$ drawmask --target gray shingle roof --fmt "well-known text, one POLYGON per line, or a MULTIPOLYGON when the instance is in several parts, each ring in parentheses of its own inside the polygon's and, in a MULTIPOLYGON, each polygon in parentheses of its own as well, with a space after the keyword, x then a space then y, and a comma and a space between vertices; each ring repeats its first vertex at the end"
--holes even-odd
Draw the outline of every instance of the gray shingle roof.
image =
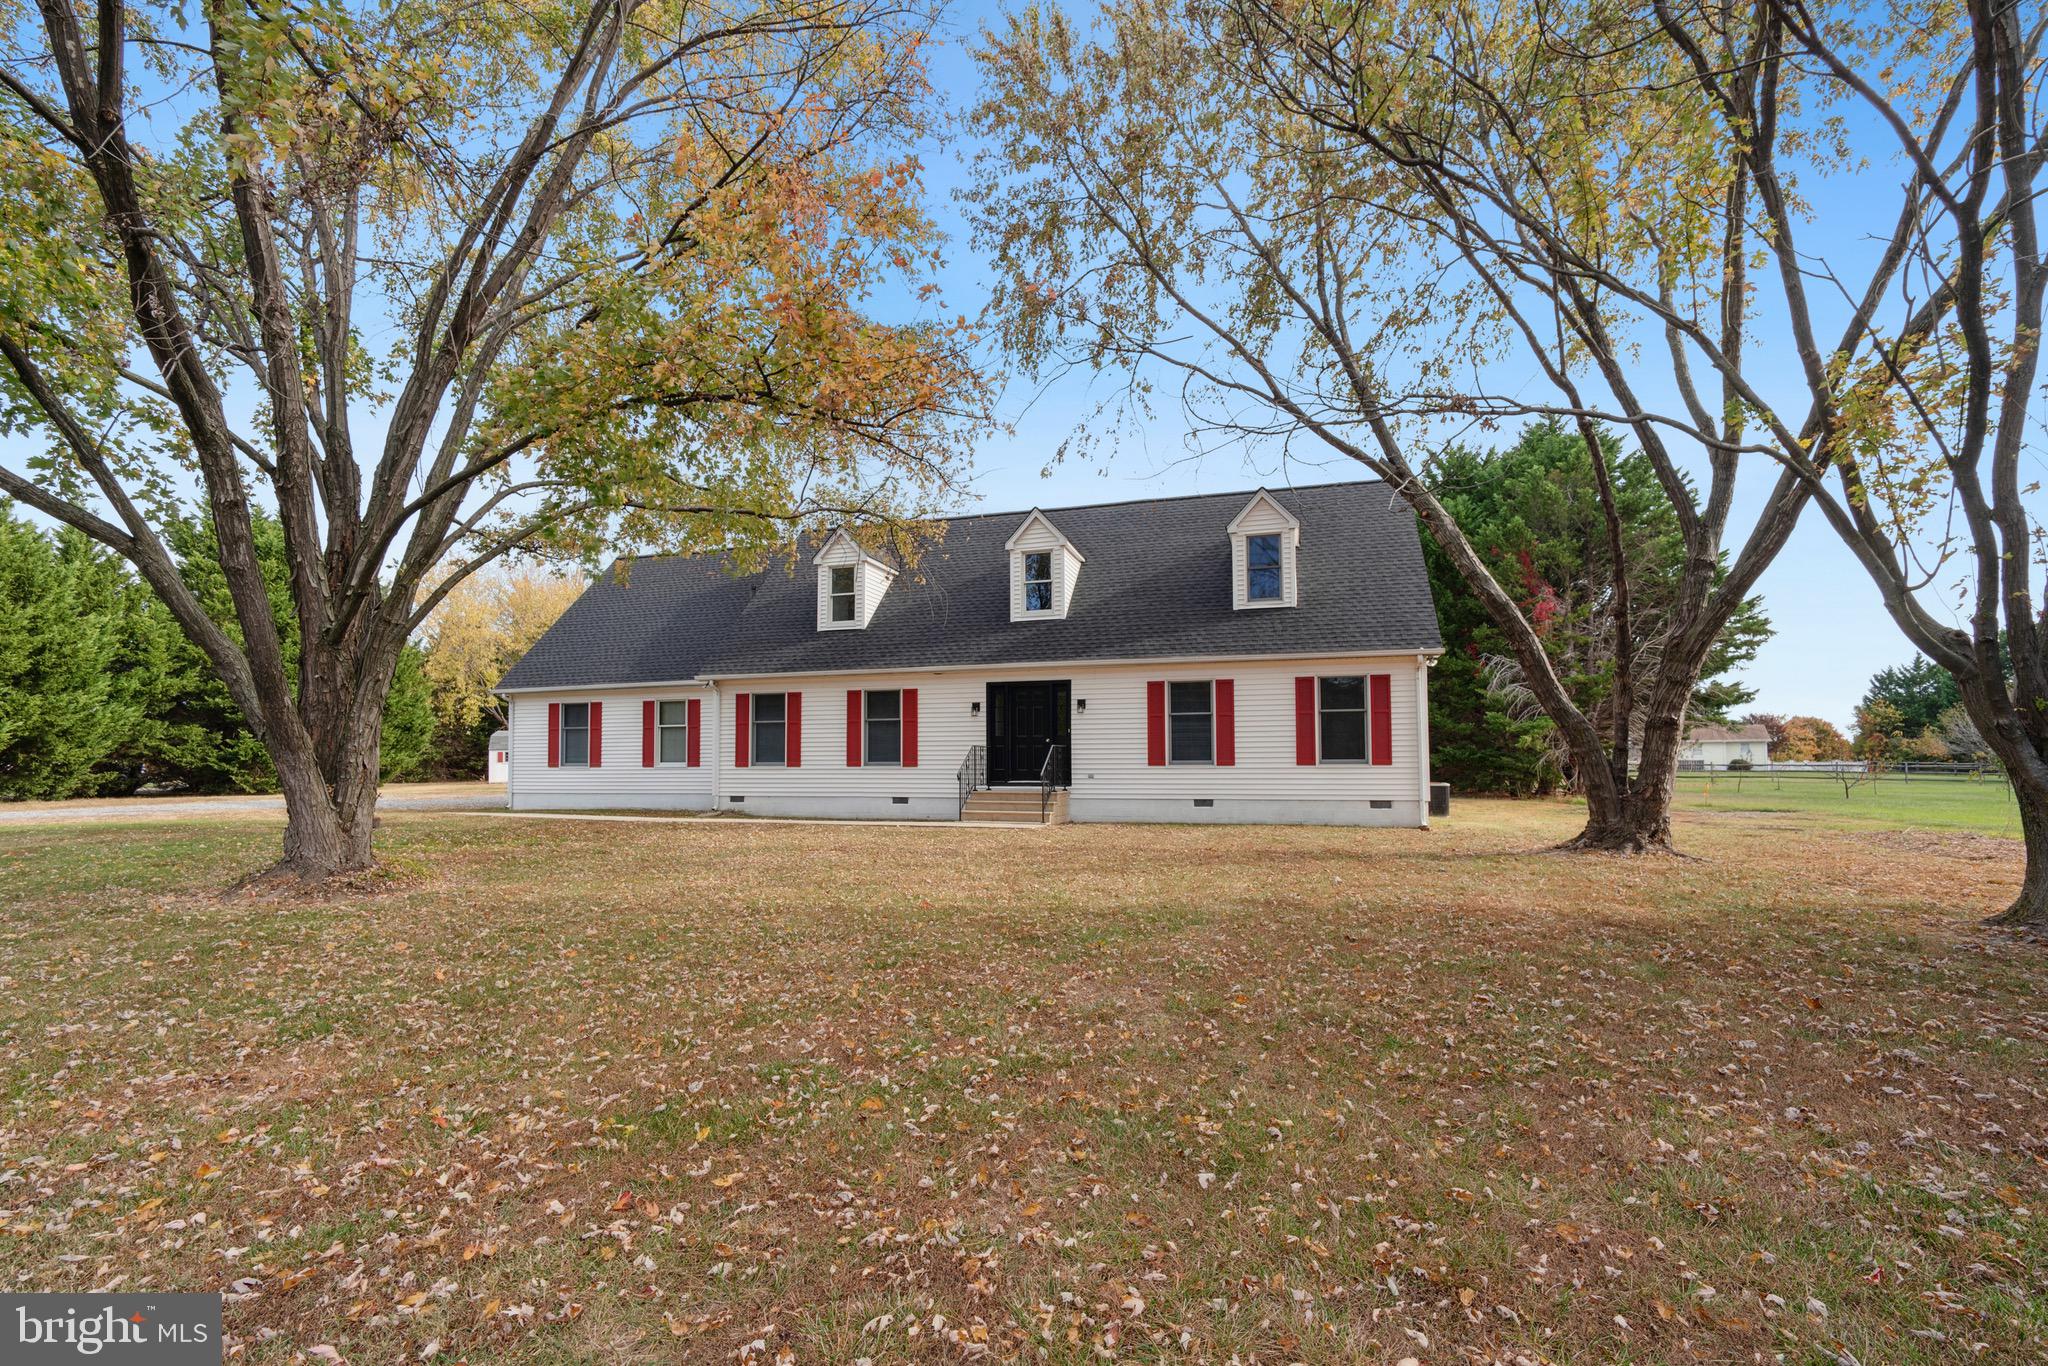
POLYGON ((1302 523, 1299 553, 1300 599, 1296 608, 1233 609, 1228 526, 1253 491, 1051 509, 1045 514, 1085 557, 1065 620, 1013 624, 1009 618, 1007 541, 1029 511, 955 518, 916 564, 899 574, 865 630, 817 631, 815 574, 806 549, 793 562, 743 576, 731 575, 715 557, 642 557, 631 562, 624 581, 608 571, 501 680, 505 689, 620 685, 719 676, 1065 661, 1435 650, 1441 642, 1412 512, 1379 481, 1271 490, 1302 523))

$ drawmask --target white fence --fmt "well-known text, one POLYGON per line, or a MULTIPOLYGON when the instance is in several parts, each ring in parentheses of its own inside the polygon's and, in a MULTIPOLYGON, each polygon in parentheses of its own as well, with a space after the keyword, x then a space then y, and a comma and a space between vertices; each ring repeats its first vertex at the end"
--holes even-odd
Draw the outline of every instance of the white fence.
POLYGON ((1822 761, 1768 761, 1728 764, 1712 764, 1696 760, 1680 760, 1679 773, 1778 775, 1812 775, 1835 777, 1847 774, 1911 779, 1915 777, 2006 781, 2006 775, 1997 765, 1926 761, 1903 761, 1874 765, 1854 759, 1822 761))

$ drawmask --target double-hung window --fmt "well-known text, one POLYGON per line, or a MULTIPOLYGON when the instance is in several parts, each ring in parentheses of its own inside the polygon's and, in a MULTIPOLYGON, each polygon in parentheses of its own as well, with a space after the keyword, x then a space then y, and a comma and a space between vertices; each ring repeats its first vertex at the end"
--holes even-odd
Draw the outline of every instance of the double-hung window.
POLYGON ((868 690, 863 695, 865 711, 864 762, 870 765, 887 765, 900 764, 902 760, 902 724, 901 693, 897 690, 868 690))
POLYGON ((836 623, 855 621, 855 569, 850 566, 831 567, 829 588, 830 604, 830 620, 836 623))
POLYGON ((1213 763, 1215 759, 1213 698, 1212 685, 1209 681, 1175 682, 1168 684, 1170 760, 1174 763, 1213 763))
POLYGON ((1027 612, 1051 611, 1053 605, 1052 582, 1052 554, 1047 550, 1024 553, 1024 605, 1027 612))
POLYGON ((1367 681, 1361 676, 1321 677, 1319 684, 1320 759, 1324 762, 1365 762, 1367 758, 1367 681))
POLYGON ((687 763, 687 701, 659 701, 657 711, 657 760, 662 765, 681 765, 687 763))
POLYGON ((752 714, 752 745, 751 762, 755 765, 783 765, 786 761, 786 693, 754 693, 751 698, 752 714))
POLYGON ((560 763, 564 766, 589 766, 589 703, 563 703, 560 712, 560 763))
POLYGON ((1246 537, 1246 597, 1248 601, 1277 601, 1283 598, 1281 539, 1278 534, 1263 534, 1246 537))

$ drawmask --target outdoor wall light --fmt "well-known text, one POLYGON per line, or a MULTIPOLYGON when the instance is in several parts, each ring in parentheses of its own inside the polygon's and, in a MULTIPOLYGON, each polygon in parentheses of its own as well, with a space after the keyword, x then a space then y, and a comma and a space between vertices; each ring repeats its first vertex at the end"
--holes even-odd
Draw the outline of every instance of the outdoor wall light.
POLYGON ((1076 710, 1085 712, 1087 704, 1086 699, 1076 699, 1076 710))
POLYGON ((978 716, 981 711, 981 703, 973 700, 970 704, 970 714, 978 716))

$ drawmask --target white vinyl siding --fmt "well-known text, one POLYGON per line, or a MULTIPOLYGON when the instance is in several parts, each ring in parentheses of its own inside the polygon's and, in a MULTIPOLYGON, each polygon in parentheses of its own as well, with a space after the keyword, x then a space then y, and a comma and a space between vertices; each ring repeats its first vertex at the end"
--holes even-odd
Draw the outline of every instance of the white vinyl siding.
POLYGON ((811 814, 890 814, 881 808, 898 794, 950 810, 957 805, 957 773, 970 745, 986 742, 986 717, 973 711, 991 681, 1072 680, 1072 799, 1231 799, 1273 801, 1398 801, 1411 810, 1425 791, 1426 769, 1418 766, 1419 670, 1412 655, 1267 662, 1201 662, 1201 677, 1234 679, 1235 763, 1147 766, 1146 683, 1190 676, 1188 660, 1156 665, 991 667, 954 671, 722 680, 720 694, 800 687, 805 693, 802 768, 734 768, 731 726, 717 732, 724 793, 746 796, 745 810, 762 810, 764 803, 803 802, 811 814), (1362 673, 1391 675, 1393 764, 1295 765, 1294 678, 1362 673), (848 768, 844 763, 847 689, 918 688, 918 767, 848 768))
POLYGON ((975 712, 991 681, 1067 680, 1071 681, 1072 801, 1077 819, 1201 819, 1193 800, 1215 800, 1217 816, 1228 818, 1230 802, 1264 802, 1257 819, 1338 819, 1420 825, 1427 792, 1425 672, 1411 655, 1256 661, 1177 661, 1147 665, 1064 665, 723 680, 714 688, 615 689, 516 694, 511 700, 511 805, 516 809, 722 809, 754 814, 951 820, 957 810, 957 772, 970 746, 986 740, 986 716, 975 712), (1306 767, 1295 764, 1294 678, 1389 674, 1392 694, 1392 760, 1390 765, 1346 763, 1306 767), (1146 685, 1151 681, 1234 679, 1235 763, 1148 766, 1146 685), (846 766, 847 690, 918 690, 918 765, 846 766), (735 768, 731 698, 736 692, 803 692, 803 766, 735 768), (640 766, 642 701, 694 697, 702 706, 701 767, 640 766), (546 719, 549 699, 602 702, 603 766, 598 769, 547 768, 546 719), (1370 810, 1373 800, 1395 803, 1391 809, 1370 810))
POLYGON ((715 792, 717 748, 711 737, 718 732, 719 700, 712 688, 664 688, 579 690, 556 693, 521 693, 510 697, 508 801, 512 809, 709 809, 715 792), (660 764, 652 768, 642 767, 643 704, 646 700, 686 702, 698 698, 704 735, 700 740, 700 766, 660 764), (548 767, 547 720, 550 701, 601 702, 602 767, 548 767))

